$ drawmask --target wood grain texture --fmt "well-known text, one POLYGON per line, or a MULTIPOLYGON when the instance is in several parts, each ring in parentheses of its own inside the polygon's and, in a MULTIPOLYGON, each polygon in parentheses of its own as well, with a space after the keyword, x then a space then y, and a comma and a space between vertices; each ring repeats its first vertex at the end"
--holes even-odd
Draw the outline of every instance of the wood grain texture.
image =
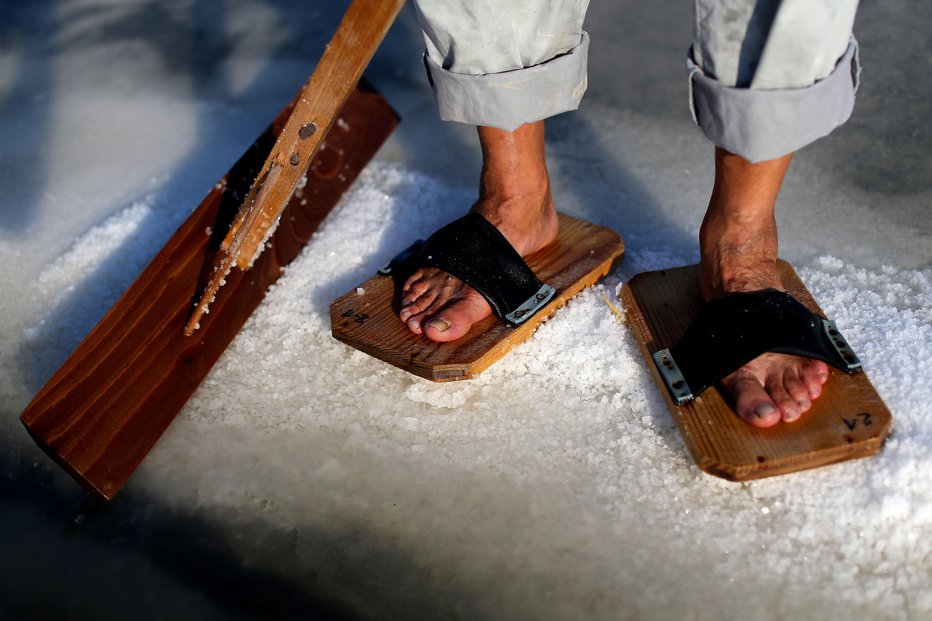
POLYGON ((343 121, 331 131, 307 174, 307 185, 291 198, 268 248, 248 272, 232 271, 195 337, 184 337, 182 330, 198 293, 202 291, 219 247, 243 199, 289 114, 292 103, 214 188, 135 281, 36 396, 20 418, 39 445, 88 490, 104 499, 112 498, 150 450, 266 294, 268 288, 294 258, 397 124, 397 116, 380 96, 364 86, 352 95, 340 116, 343 121))
POLYGON ((236 262, 240 269, 248 268, 306 170, 322 140, 326 136, 404 3, 404 0, 353 0, 313 73, 297 98, 293 111, 263 166, 262 175, 268 175, 276 166, 280 171, 261 201, 256 200, 256 220, 244 241, 236 262))
MULTIPOLYGON (((893 419, 864 372, 851 375, 832 368, 821 397, 814 401, 812 409, 792 424, 780 424, 767 429, 755 428, 741 420, 733 411, 727 398, 716 388, 710 388, 693 401, 681 406, 675 405, 652 359, 653 352, 673 346, 697 315, 702 302, 696 283, 696 265, 682 268, 637 274, 622 290, 621 300, 643 355, 692 456, 703 471, 733 481, 742 481, 793 472, 875 454, 879 451, 893 419)), ((789 264, 780 260, 779 269, 786 291, 823 319, 824 314, 789 264)))
POLYGON ((560 214, 559 237, 554 243, 525 258, 539 279, 556 289, 555 297, 545 308, 519 327, 511 328, 493 316, 475 324, 465 336, 451 343, 438 343, 412 333, 398 318, 398 299, 393 278, 376 275, 361 285, 362 294, 355 289, 334 301, 331 307, 331 325, 333 336, 344 343, 409 372, 434 381, 451 381, 471 378, 490 366, 518 344, 530 337, 538 325, 583 289, 592 285, 609 271, 613 263, 623 252, 623 244, 619 235, 612 230, 560 214))
POLYGON ((190 336, 199 328, 200 322, 220 288, 225 283, 234 264, 247 271, 262 251, 280 216, 329 132, 405 0, 353 0, 314 71, 295 99, 290 115, 285 122, 248 192, 243 196, 240 209, 215 259, 213 269, 184 328, 185 333, 190 336))

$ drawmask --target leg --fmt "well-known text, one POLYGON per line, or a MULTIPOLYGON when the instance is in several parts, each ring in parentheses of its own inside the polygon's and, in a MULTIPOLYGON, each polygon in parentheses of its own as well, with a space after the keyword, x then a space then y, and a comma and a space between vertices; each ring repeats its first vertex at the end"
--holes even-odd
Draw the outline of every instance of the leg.
MULTIPOLYGON (((557 217, 551 196, 544 151, 544 118, 576 108, 585 90, 588 37, 581 30, 588 0, 562 3, 557 9, 543 10, 535 0, 515 0, 504 5, 493 0, 478 0, 469 4, 434 0, 418 0, 415 4, 427 44, 425 59, 441 118, 477 125, 483 158, 478 201, 471 207, 496 226, 522 256, 550 244, 557 236, 557 217)), ((475 290, 438 269, 420 269, 404 284, 400 318, 413 332, 437 341, 452 341, 464 335, 474 323, 492 313, 489 304, 475 290)))
MULTIPOLYGON (((857 2, 836 3, 830 12, 818 9, 804 16, 805 5, 799 0, 744 2, 736 24, 732 3, 698 1, 697 35, 689 65, 695 117, 709 138, 715 142, 715 184, 700 232, 699 288, 705 299, 712 299, 732 293, 782 287, 776 268, 778 241, 774 213, 775 203, 794 151, 830 131, 846 119, 853 104, 853 52, 846 42, 857 2), (788 89, 797 89, 790 100, 783 98, 788 89), (735 28, 744 29, 744 36, 735 36, 735 28), (728 27, 715 22, 732 20, 728 27)), ((829 373, 825 363, 781 354, 764 354, 724 379, 721 386, 732 396, 738 415, 753 426, 766 427, 799 419, 819 395, 829 373)))
MULTIPOLYGON (((774 160, 753 164, 720 148, 716 148, 716 172, 714 189, 700 232, 700 249, 699 286, 704 298, 713 299, 731 293, 783 288, 777 273, 777 231, 774 216, 775 201, 793 154, 774 160)), ((797 420, 820 394, 829 373, 825 363, 787 355, 770 353, 760 356, 723 380, 722 385, 732 395, 737 413, 750 424, 762 427, 771 426, 781 421, 791 422, 797 420)))

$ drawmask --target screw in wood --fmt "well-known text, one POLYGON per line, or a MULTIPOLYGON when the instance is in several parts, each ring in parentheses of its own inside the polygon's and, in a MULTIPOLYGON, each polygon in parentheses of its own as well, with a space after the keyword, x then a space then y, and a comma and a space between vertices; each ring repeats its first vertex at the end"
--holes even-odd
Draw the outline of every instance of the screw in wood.
POLYGON ((300 128, 299 133, 299 137, 302 139, 306 139, 312 136, 316 133, 317 127, 315 123, 311 122, 306 124, 300 128))

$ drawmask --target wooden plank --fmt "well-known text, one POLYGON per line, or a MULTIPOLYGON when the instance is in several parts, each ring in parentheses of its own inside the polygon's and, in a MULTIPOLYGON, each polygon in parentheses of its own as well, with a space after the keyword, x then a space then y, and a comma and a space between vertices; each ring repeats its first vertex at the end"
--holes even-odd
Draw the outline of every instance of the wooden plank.
POLYGON ((104 499, 112 498, 146 455, 264 297, 269 285, 277 280, 283 267, 294 259, 322 221, 397 124, 397 116, 380 96, 364 86, 352 95, 309 170, 305 187, 292 196, 269 246, 248 272, 232 271, 195 337, 185 337, 182 330, 197 294, 202 291, 216 253, 247 192, 290 112, 291 103, 207 196, 142 273, 41 390, 20 418, 39 445, 88 490, 104 499))
POLYGON ((475 324, 466 335, 453 342, 437 343, 424 336, 413 334, 398 318, 399 302, 392 278, 377 275, 360 285, 361 293, 354 289, 331 304, 331 328, 335 338, 388 363, 425 378, 438 382, 468 379, 483 371, 517 345, 531 336, 539 324, 583 289, 592 285, 609 271, 613 263, 623 253, 623 244, 619 235, 612 230, 560 214, 558 239, 547 247, 527 257, 526 261, 539 278, 557 289, 553 301, 528 321, 516 328, 509 327, 493 316, 475 324))
MULTIPOLYGON (((879 453, 893 418, 864 373, 848 374, 832 368, 821 397, 814 401, 812 409, 795 422, 762 429, 747 424, 734 413, 726 396, 716 388, 710 388, 693 401, 681 406, 676 405, 665 386, 652 358, 653 352, 673 346, 697 315, 702 302, 696 283, 696 266, 638 274, 622 289, 621 298, 630 324, 646 361, 696 463, 705 472, 736 482, 788 473, 879 453)), ((825 316, 788 262, 780 261, 779 271, 787 292, 819 316, 825 316)))
POLYGON ((353 0, 313 73, 298 95, 291 113, 253 183, 215 261, 215 268, 185 326, 185 333, 190 336, 198 329, 200 320, 222 285, 234 263, 242 270, 248 269, 265 247, 264 243, 321 145, 403 4, 405 0, 353 0))

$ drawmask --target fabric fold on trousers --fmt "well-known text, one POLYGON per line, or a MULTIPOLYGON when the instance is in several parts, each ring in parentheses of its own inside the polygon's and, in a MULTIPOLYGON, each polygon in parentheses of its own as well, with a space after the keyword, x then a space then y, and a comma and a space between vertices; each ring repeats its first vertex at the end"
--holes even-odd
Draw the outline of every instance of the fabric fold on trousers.
POLYGON ((690 93, 690 104, 694 119, 708 138, 717 145, 754 163, 778 158, 795 151, 830 133, 849 118, 853 109, 859 76, 858 45, 853 35, 845 52, 830 75, 808 87, 770 90, 728 87, 705 74, 695 61, 691 50, 687 59, 690 93))
POLYGON ((560 113, 577 109, 587 87, 587 65, 589 42, 588 34, 583 31, 579 44, 566 53, 534 66, 499 73, 472 75, 455 73, 443 68, 426 53, 424 59, 441 119, 513 131, 523 124, 540 120, 560 113))

